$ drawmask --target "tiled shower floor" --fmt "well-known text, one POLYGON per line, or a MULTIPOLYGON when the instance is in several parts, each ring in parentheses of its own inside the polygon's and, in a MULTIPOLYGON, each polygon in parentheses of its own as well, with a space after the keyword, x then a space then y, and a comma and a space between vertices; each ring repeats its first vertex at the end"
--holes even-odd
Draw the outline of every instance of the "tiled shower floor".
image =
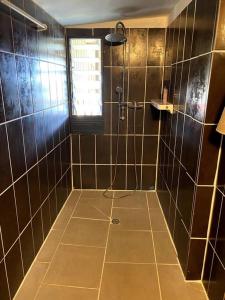
MULTIPOLYGON (((181 272, 175 252, 169 236, 156 194, 152 192, 137 192, 119 200, 113 200, 104 198, 101 191, 74 191, 71 195, 54 225, 46 241, 15 298, 17 300, 108 300, 201 300, 206 299, 201 283, 185 282, 181 272), (116 225, 110 224, 111 218, 119 219, 120 223, 116 225)), ((114 192, 114 195, 120 195, 124 192, 114 192)))

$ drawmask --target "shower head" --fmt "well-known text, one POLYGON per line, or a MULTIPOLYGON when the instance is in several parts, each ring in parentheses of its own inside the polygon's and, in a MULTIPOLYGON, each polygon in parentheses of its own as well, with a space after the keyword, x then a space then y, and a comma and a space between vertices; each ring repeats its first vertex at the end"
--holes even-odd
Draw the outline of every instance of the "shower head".
POLYGON ((125 35, 125 27, 123 23, 121 22, 117 22, 115 27, 114 32, 107 35, 106 34, 105 40, 107 44, 111 46, 115 46, 122 45, 127 42, 127 39, 125 35))

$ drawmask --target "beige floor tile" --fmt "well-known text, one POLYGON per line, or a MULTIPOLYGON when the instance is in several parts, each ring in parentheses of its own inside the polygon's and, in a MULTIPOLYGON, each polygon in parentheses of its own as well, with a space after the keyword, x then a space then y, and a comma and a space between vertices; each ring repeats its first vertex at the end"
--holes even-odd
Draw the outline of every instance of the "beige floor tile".
POLYGON ((152 236, 151 232, 137 231, 111 231, 109 237, 108 245, 107 250, 106 261, 117 262, 122 262, 143 263, 154 263, 154 254, 153 247, 152 236))
POLYGON ((55 223, 54 222, 53 229, 64 230, 76 206, 77 202, 79 198, 77 195, 76 191, 75 194, 73 192, 71 195, 68 199, 65 205, 58 216, 55 223))
POLYGON ((81 198, 79 202, 73 215, 73 217, 89 218, 93 219, 108 220, 110 219, 112 203, 112 199, 100 198, 81 198))
POLYGON ((50 262, 59 243, 62 236, 62 230, 51 230, 45 243, 38 254, 37 259, 37 261, 42 262, 50 262))
POLYGON ((117 192, 115 193, 115 197, 120 197, 124 195, 130 195, 128 196, 123 198, 117 199, 115 199, 113 204, 115 208, 116 207, 133 208, 147 208, 147 202, 146 193, 144 192, 134 192, 129 191, 125 192, 117 192))
POLYGON ((114 208, 112 214, 112 218, 115 218, 120 220, 120 222, 117 226, 112 224, 110 227, 111 230, 150 230, 150 224, 149 220, 148 211, 145 209, 132 209, 114 208))
POLYGON ((151 226, 153 231, 167 231, 167 229, 164 217, 162 213, 161 209, 152 209, 150 210, 151 226))
POLYGON ((69 245, 60 245, 57 251, 49 270, 47 274, 44 282, 48 284, 64 285, 82 287, 93 288, 97 288, 99 284, 103 260, 105 250, 102 248, 85 247, 81 247, 69 245))
POLYGON ((149 192, 147 193, 148 203, 149 209, 159 209, 160 207, 159 201, 156 193, 154 192, 149 192))
MULTIPOLYGON (((104 191, 104 190, 82 190, 81 198, 97 198, 108 199, 103 195, 104 191)), ((109 191, 107 192, 107 196, 113 196, 113 192, 109 191)))
POLYGON ((180 267, 178 266, 159 265, 158 267, 160 283, 161 290, 162 294, 162 298, 166 300, 206 300, 202 285, 199 283, 189 283, 185 281, 182 275, 180 267))
POLYGON ((98 292, 97 290, 92 289, 88 289, 69 287, 61 286, 47 285, 43 285, 40 290, 35 300, 97 300, 98 292))
POLYGON ((81 193, 81 190, 76 189, 78 190, 73 190, 70 196, 70 197, 77 198, 78 199, 81 193))
POLYGON ((69 244, 83 245, 90 246, 105 247, 108 232, 109 222, 105 221, 92 220, 86 219, 72 218, 69 223, 67 228, 64 234, 62 239, 62 243, 69 244))
POLYGON ((103 276, 101 292, 100 296, 100 300, 159 300, 159 291, 157 278, 156 269, 155 265, 133 264, 105 264, 103 276))
POLYGON ((169 235, 168 232, 153 232, 154 243, 156 255, 157 263, 170 264, 178 264, 178 261, 176 253, 174 247, 172 243, 169 235))
POLYGON ((14 300, 23 300, 27 299, 32 300, 34 299, 38 289, 44 277, 46 272, 49 265, 50 264, 35 262, 26 277, 23 283, 14 298, 14 300))

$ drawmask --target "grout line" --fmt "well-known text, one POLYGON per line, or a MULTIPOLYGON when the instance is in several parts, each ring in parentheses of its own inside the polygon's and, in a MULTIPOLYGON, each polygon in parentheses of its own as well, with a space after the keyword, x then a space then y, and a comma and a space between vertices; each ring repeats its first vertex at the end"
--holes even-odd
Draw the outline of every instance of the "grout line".
MULTIPOLYGON (((214 253, 214 254, 220 263, 222 267, 224 270, 225 272, 225 266, 223 262, 222 262, 220 257, 219 256, 217 252, 211 243, 211 241, 209 241, 210 247, 211 245, 212 250, 214 253)), ((222 208, 222 205, 221 206, 222 208)), ((222 212, 222 209, 221 210, 222 212)), ((221 215, 221 212, 220 213, 221 215)))
MULTIPOLYGON (((105 250, 103 259, 102 268, 102 269, 100 277, 100 282, 98 291, 98 295, 97 300, 100 300, 100 296, 102 283, 103 278, 104 268, 106 260, 106 256, 108 245, 109 238, 110 228, 110 222, 108 226, 108 231, 107 236, 105 250)), ((110 217, 110 221, 112 218, 113 206, 114 198, 114 194, 113 192, 112 203, 110 217)))
POLYGON ((93 246, 82 244, 77 244, 67 243, 61 242, 60 245, 66 246, 79 247, 90 248, 105 249, 105 246, 93 246))
POLYGON ((71 219, 75 219, 88 220, 96 221, 109 222, 109 218, 108 220, 104 219, 92 218, 87 218, 83 217, 75 216, 72 215, 71 219))
POLYGON ((203 266, 202 270, 201 279, 203 279, 203 277, 205 269, 206 266, 205 266, 207 254, 208 247, 210 239, 210 233, 213 221, 213 215, 216 198, 216 194, 218 178, 219 168, 221 159, 222 149, 223 139, 223 135, 221 138, 219 151, 218 155, 216 171, 214 179, 214 187, 213 192, 211 205, 209 219, 207 233, 207 241, 205 249, 204 257, 203 262, 203 266))
MULTIPOLYGON (((56 187, 59 183, 69 170, 70 166, 67 170, 56 184, 52 189, 41 205, 37 210, 33 216, 32 216, 30 220, 27 224, 23 229, 21 232, 19 232, 18 236, 11 246, 5 254, 6 257, 11 250, 13 246, 17 243, 19 239, 23 234, 28 227, 30 225, 31 225, 33 220, 39 212, 48 199, 49 195, 54 191, 56 187)), ((68 199, 70 195, 66 198, 68 199)), ((54 222, 52 226, 53 226, 55 222, 54 222)))
MULTIPOLYGON (((3 249, 4 249, 3 253, 5 257, 6 257, 10 250, 16 243, 18 240, 20 251, 20 260, 21 260, 23 276, 24 276, 24 266, 22 254, 22 250, 20 238, 21 235, 20 234, 19 221, 17 204, 15 188, 14 181, 11 186, 13 190, 14 203, 16 215, 17 229, 17 238, 16 240, 7 252, 5 255, 4 243, 2 241, 3 249)), ((6 135, 8 151, 9 159, 10 169, 12 180, 14 180, 12 165, 11 153, 10 148, 9 138, 8 129, 6 125, 5 127, 6 131, 6 135)), ((27 167, 25 158, 24 157, 25 167, 27 171, 27 167)), ((24 149, 24 144, 23 133, 22 131, 23 147, 24 149)), ((22 129, 22 121, 20 121, 20 125, 22 129)), ((24 150, 24 156, 25 154, 25 148, 24 150)), ((11 295, 11 290, 10 293, 11 295)), ((2 238, 3 240, 3 237, 2 238)))
MULTIPOLYGON (((178 110, 176 108, 173 110, 177 113, 179 113, 185 115, 187 117, 188 117, 194 121, 202 125, 207 126, 217 126, 217 124, 215 123, 207 123, 203 121, 199 121, 199 120, 192 117, 191 115, 187 114, 186 109, 186 102, 185 105, 185 112, 178 110)), ((188 77, 189 79, 190 71, 190 67, 189 69, 189 73, 188 77)))
POLYGON ((71 182, 72 190, 74 185, 73 183, 74 181, 74 177, 73 164, 73 137, 71 133, 70 136, 70 158, 71 174, 71 182))
MULTIPOLYGON (((152 237, 153 248, 154 256, 156 267, 156 271, 158 284, 159 292, 159 296, 160 300, 162 300, 162 294, 161 289, 159 276, 159 272, 157 262, 156 251, 155 246, 153 233, 151 233, 152 237)), ((148 201, 147 192, 146 194, 147 204, 148 214, 150 226, 150 228, 152 228, 151 219, 149 205, 148 201)))
MULTIPOLYGON (((76 202, 71 214, 65 227, 63 231, 58 244, 56 248, 55 249, 54 254, 53 254, 48 266, 48 268, 46 270, 45 274, 42 279, 40 283, 39 287, 36 292, 34 299, 34 300, 36 299, 42 284, 43 284, 47 274, 49 270, 52 265, 52 263, 55 257, 56 253, 59 248, 61 242, 65 232, 66 232, 68 226, 71 219, 71 217, 76 209, 77 206, 80 200, 81 194, 80 192, 80 196, 79 194, 78 198, 77 202, 76 202)), ((62 211, 62 209, 66 206, 67 202, 68 199, 67 199, 64 204, 60 212, 63 212, 62 211)), ((62 213, 60 213, 57 218, 52 227, 54 227, 54 225, 61 214, 62 213)), ((72 193, 71 191, 70 196, 72 193)), ((36 260, 35 258, 34 262, 36 260)))
MULTIPOLYGON (((215 186, 213 184, 209 185, 200 185, 195 182, 195 181, 187 171, 186 167, 183 164, 172 151, 163 139, 161 137, 161 140, 164 144, 170 153, 176 158, 179 163, 183 168, 190 179, 195 185, 197 187, 211 187, 215 186)), ((182 152, 181 155, 182 157, 182 152)))
MULTIPOLYGON (((68 136, 58 144, 50 151, 39 160, 31 167, 26 171, 19 177, 18 177, 14 182, 12 177, 12 182, 5 190, 0 193, 0 197, 2 195, 13 186, 13 184, 17 183, 21 178, 27 174, 42 161, 46 158, 60 146, 70 137, 68 136)), ((7 126, 6 127, 7 129, 7 126)))
POLYGON ((97 142, 97 138, 95 133, 94 137, 95 149, 94 156, 95 154, 95 164, 94 162, 95 170, 95 189, 97 189, 98 182, 97 177, 97 147, 96 146, 97 142))
POLYGON ((137 262, 121 261, 106 261, 105 264, 124 264, 139 265, 153 265, 168 266, 178 266, 179 264, 180 263, 175 264, 159 263, 156 264, 155 262, 137 262))
POLYGON ((214 51, 212 50, 211 51, 195 56, 191 57, 191 58, 180 61, 175 62, 170 65, 173 66, 186 62, 191 61, 193 61, 195 59, 208 55, 213 53, 214 51))
POLYGON ((97 290, 97 288, 84 287, 80 286, 67 285, 63 285, 50 283, 51 284, 47 284, 47 286, 63 287, 78 289, 95 290, 97 290))
MULTIPOLYGON (((158 182, 158 176, 159 162, 159 158, 160 144, 160 140, 161 124, 161 119, 162 115, 160 110, 159 122, 158 133, 159 134, 158 137, 157 151, 156 166, 156 170, 155 185, 155 190, 157 190, 158 182)), ((164 83, 164 80, 163 81, 164 83)))
MULTIPOLYGON (((126 66, 126 69, 145 69, 146 67, 149 68, 162 68, 162 65, 149 65, 145 66, 141 65, 143 66, 126 66)), ((111 69, 115 68, 119 68, 123 67, 121 65, 113 66, 109 66, 105 65, 104 68, 113 68, 111 69)), ((170 65, 166 65, 165 67, 171 67, 170 65)), ((150 29, 148 28, 147 28, 145 29, 150 29)))
POLYGON ((6 277, 7 285, 8 293, 11 300, 11 294, 9 284, 8 274, 6 264, 5 257, 5 253, 3 239, 1 225, 0 228, 0 236, 1 242, 3 253, 3 258, 1 262, 1 264, 3 260, 6 277))
POLYGON ((79 133, 79 153, 80 167, 80 186, 82 190, 83 188, 83 184, 82 169, 82 159, 81 144, 81 136, 79 133))
MULTIPOLYGON (((157 165, 155 164, 137 164, 137 166, 143 166, 141 165, 146 166, 150 166, 154 167, 157 165)), ((95 164, 93 163, 83 163, 82 166, 95 166, 95 164)), ((111 163, 113 164, 97 164, 97 166, 110 166, 110 165, 114 166, 116 164, 111 163)), ((117 164, 120 166, 133 166, 133 164, 117 164)), ((81 164, 77 163, 74 163, 71 165, 75 165, 77 166, 81 164)), ((129 189, 125 189, 123 190, 127 190, 129 189)))
POLYGON ((177 256, 178 258, 176 247, 174 243, 174 241, 170 232, 168 225, 166 221, 162 207, 158 196, 158 195, 157 191, 156 194, 158 201, 161 212, 163 215, 165 224, 166 224, 167 231, 170 237, 171 242, 173 246, 177 256))
MULTIPOLYGON (((66 64, 61 64, 51 61, 43 59, 43 58, 31 56, 17 53, 15 53, 15 49, 14 52, 9 52, 1 49, 0 52, 1 53, 9 54, 20 57, 24 57, 25 58, 34 60, 48 63, 54 65, 60 66, 66 68, 66 64)), ((12 39, 13 41, 13 45, 14 43, 14 38, 12 39)), ((10 27, 13 28, 13 26, 10 27)), ((14 44, 13 47, 14 48, 14 44)), ((27 24, 26 25, 27 27, 27 24)))
MULTIPOLYGON (((135 134, 131 133, 120 133, 119 136, 124 136, 124 137, 128 136, 132 136, 135 134)), ((116 138, 117 134, 115 133, 105 133, 101 135, 108 136, 115 136, 116 138)), ((159 135, 158 134, 148 133, 144 134, 146 136, 150 136, 154 137, 159 135)), ((118 103, 114 102, 107 102, 107 104, 111 104, 115 105, 118 103)), ((140 102, 138 103, 145 104, 149 104, 152 102, 140 102)), ((74 135, 77 136, 82 134, 77 133, 73 133, 70 135, 74 135)), ((143 134, 137 133, 136 136, 143 136, 143 134)), ((210 125, 217 125, 215 124, 207 124, 210 125)), ((177 112, 178 112, 182 113, 181 112, 177 110, 177 112)), ((130 103, 132 103, 131 101, 130 103)))
MULTIPOLYGON (((19 117, 13 119, 7 120, 1 123, 0 122, 0 126, 3 125, 5 125, 21 119, 22 120, 29 117, 34 116, 38 114, 45 113, 43 112, 49 111, 55 108, 57 108, 63 106, 65 106, 63 105, 68 103, 64 102, 59 104, 58 104, 54 106, 43 109, 39 111, 36 111, 32 113, 24 115, 20 115, 19 117)), ((4 98, 2 102, 4 103, 4 98)), ((5 115, 5 120, 6 118, 6 113, 5 115)), ((20 101, 19 95, 18 98, 20 101)))
POLYGON ((113 208, 120 209, 136 210, 144 210, 147 208, 145 207, 127 207, 113 206, 113 208))

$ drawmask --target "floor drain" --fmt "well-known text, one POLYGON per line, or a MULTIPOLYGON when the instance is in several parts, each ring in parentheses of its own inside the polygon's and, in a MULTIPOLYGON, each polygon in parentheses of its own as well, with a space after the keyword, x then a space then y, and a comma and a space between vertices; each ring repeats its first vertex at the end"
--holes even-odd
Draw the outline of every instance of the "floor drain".
POLYGON ((120 223, 120 220, 118 219, 112 219, 112 224, 116 225, 120 223))

